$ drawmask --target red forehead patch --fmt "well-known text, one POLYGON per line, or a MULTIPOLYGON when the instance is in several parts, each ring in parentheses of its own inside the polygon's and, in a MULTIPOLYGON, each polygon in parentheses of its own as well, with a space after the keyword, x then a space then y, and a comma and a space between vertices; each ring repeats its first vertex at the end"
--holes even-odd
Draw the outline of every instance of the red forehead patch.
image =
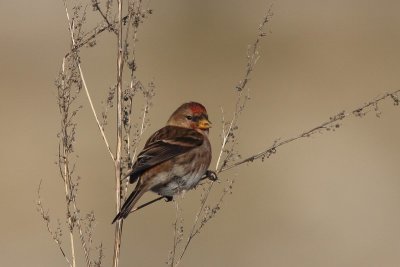
POLYGON ((191 109, 193 113, 206 113, 206 109, 205 108, 202 104, 195 102, 190 102, 189 104, 188 102, 190 109, 191 109))

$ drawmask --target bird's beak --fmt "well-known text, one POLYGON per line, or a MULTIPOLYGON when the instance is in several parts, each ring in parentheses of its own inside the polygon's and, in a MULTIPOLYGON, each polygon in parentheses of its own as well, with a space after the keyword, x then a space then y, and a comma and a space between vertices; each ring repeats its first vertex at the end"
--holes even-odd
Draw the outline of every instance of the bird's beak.
POLYGON ((205 118, 202 118, 198 123, 198 128, 202 130, 206 130, 210 128, 211 128, 211 122, 205 118))

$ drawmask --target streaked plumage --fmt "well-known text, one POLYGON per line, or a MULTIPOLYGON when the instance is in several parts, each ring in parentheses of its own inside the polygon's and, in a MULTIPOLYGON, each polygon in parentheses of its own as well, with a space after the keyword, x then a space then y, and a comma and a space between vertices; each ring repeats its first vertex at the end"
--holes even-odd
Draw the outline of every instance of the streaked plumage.
POLYGON ((125 219, 129 214, 133 207, 144 193, 151 190, 163 196, 170 197, 184 190, 188 190, 194 188, 207 171, 211 161, 211 147, 208 137, 208 130, 210 127, 207 112, 203 105, 195 102, 190 102, 182 105, 172 114, 167 123, 167 125, 156 132, 148 139, 142 151, 139 155, 131 170, 128 174, 130 183, 138 182, 136 187, 124 203, 120 211, 114 219, 113 222, 119 219, 125 219))

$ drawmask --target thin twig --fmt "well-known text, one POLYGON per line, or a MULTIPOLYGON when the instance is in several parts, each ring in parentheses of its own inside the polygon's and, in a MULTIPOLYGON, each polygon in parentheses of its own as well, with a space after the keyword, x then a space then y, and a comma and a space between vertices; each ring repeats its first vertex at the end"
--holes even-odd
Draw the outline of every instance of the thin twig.
MULTIPOLYGON (((256 64, 259 58, 258 50, 261 39, 266 36, 264 29, 267 24, 272 16, 272 12, 270 8, 260 24, 258 28, 258 33, 255 41, 249 48, 247 57, 248 59, 244 75, 242 79, 236 87, 238 93, 234 112, 233 117, 227 130, 225 132, 225 125, 223 125, 223 138, 221 147, 219 155, 217 160, 216 167, 216 173, 218 174, 220 170, 219 166, 227 144, 232 138, 233 134, 233 130, 236 128, 238 115, 241 113, 248 98, 246 94, 244 100, 242 99, 244 90, 246 87, 256 64)), ((186 252, 189 245, 198 232, 196 229, 200 216, 204 211, 205 205, 215 182, 211 181, 208 186, 201 200, 200 204, 200 208, 196 216, 190 233, 186 241, 186 243, 177 263, 176 266, 178 265, 186 252)), ((232 145, 221 167, 225 165, 233 151, 233 145, 232 145)), ((222 199, 225 195, 223 193, 222 199)))
POLYGON ((105 14, 101 9, 98 1, 96 0, 92 0, 92 5, 94 9, 98 11, 106 23, 107 24, 107 28, 112 30, 115 31, 114 26, 114 24, 111 24, 108 19, 107 14, 107 13, 105 14))
MULTIPOLYGON (((90 260, 89 249, 87 246, 84 235, 81 223, 81 219, 79 214, 79 210, 77 206, 74 193, 72 191, 72 187, 70 175, 68 168, 66 145, 63 145, 63 157, 65 161, 63 167, 64 165, 64 169, 63 178, 64 176, 65 189, 68 201, 67 206, 69 207, 70 203, 72 203, 74 210, 73 216, 69 210, 67 211, 68 217, 68 222, 70 226, 70 231, 71 247, 73 247, 73 224, 76 223, 78 230, 80 240, 83 248, 86 264, 89 267, 92 265, 90 260), (71 216, 75 217, 73 223, 71 216)), ((83 74, 79 61, 77 63, 82 83, 84 87, 92 109, 94 115, 98 124, 101 133, 112 158, 114 158, 110 150, 107 139, 104 134, 104 132, 100 126, 86 83, 83 74)), ((74 28, 73 22, 71 22, 67 6, 65 0, 64 2, 65 10, 68 21, 68 26, 69 28, 72 45, 75 45, 75 39, 73 30, 74 28)), ((65 62, 66 58, 64 56, 63 62, 62 71, 65 76, 65 62)), ((75 265, 75 254, 73 249, 71 248, 72 251, 73 265, 75 265)), ((66 135, 66 133, 63 134, 66 135)))
POLYGON ((397 90, 392 92, 386 93, 382 96, 363 105, 349 112, 343 111, 330 118, 326 121, 317 126, 303 132, 293 137, 284 140, 279 142, 274 142, 271 146, 264 150, 260 152, 246 158, 233 164, 223 168, 220 172, 222 172, 233 168, 245 163, 252 162, 258 159, 263 159, 267 158, 276 153, 276 149, 281 146, 290 143, 299 139, 308 137, 323 130, 331 130, 340 127, 339 121, 342 121, 347 118, 352 116, 357 117, 361 117, 367 114, 371 110, 367 110, 372 108, 376 111, 377 104, 390 96, 393 100, 395 105, 398 105, 398 100, 396 101, 398 98, 397 94, 399 94, 400 90, 397 90))
POLYGON ((89 252, 89 248, 87 246, 84 235, 81 222, 82 221, 79 215, 79 210, 76 204, 76 201, 74 195, 72 201, 75 213, 76 224, 78 229, 79 236, 84 253, 86 263, 87 267, 91 267, 92 265, 89 252))
POLYGON ((78 67, 81 77, 85 90, 85 91, 91 107, 93 115, 94 115, 96 122, 101 134, 106 146, 110 156, 113 161, 115 161, 115 158, 112 152, 111 151, 110 146, 107 139, 104 131, 102 126, 101 125, 94 107, 86 82, 84 78, 82 69, 80 64, 78 62, 78 67))
MULTIPOLYGON (((122 10, 123 0, 118 0, 118 16, 119 20, 118 35, 118 47, 117 70, 117 145, 116 149, 115 170, 116 199, 116 212, 118 213, 121 208, 121 167, 122 145, 123 124, 122 103, 123 99, 122 92, 123 60, 123 44, 122 39, 123 33, 122 10)), ((119 263, 120 250, 122 234, 123 220, 117 220, 115 228, 114 248, 113 263, 113 267, 118 267, 119 263)))
MULTIPOLYGON (((148 105, 147 101, 142 115, 142 119, 139 134, 137 137, 136 144, 140 142, 140 141, 145 129, 146 115, 148 112, 148 105)), ((134 151, 131 161, 132 165, 133 164, 136 158, 137 152, 137 148, 139 147, 136 145, 134 151)))
MULTIPOLYGON (((103 128, 100 123, 95 109, 88 89, 83 73, 81 66, 81 65, 78 60, 77 66, 79 70, 82 82, 88 99, 94 116, 98 127, 102 136, 108 151, 113 161, 115 161, 114 155, 111 151, 108 141, 104 132, 103 128)), ((71 40, 74 47, 75 45, 75 40, 73 30, 73 26, 71 25, 70 18, 67 6, 65 1, 64 0, 64 5, 68 21, 68 25, 71 37, 71 40)), ((65 59, 67 56, 63 58, 65 59)))
MULTIPOLYGON (((67 217, 69 232, 71 252, 72 267, 76 267, 75 247, 74 242, 73 227, 74 229, 72 217, 73 215, 70 210, 70 203, 72 198, 71 179, 69 168, 69 162, 68 139, 67 125, 69 105, 67 104, 66 106, 67 110, 62 111, 62 121, 61 140, 62 156, 59 160, 59 164, 63 166, 63 170, 62 174, 64 182, 65 194, 66 199, 67 217)), ((62 72, 65 77, 65 60, 63 60, 62 68, 62 72)))
MULTIPOLYGON (((93 40, 106 30, 111 30, 115 28, 115 26, 118 22, 118 20, 117 20, 113 22, 115 23, 105 25, 98 28, 97 27, 94 29, 94 33, 92 34, 84 40, 78 43, 79 44, 74 44, 72 49, 68 52, 66 53, 64 57, 68 57, 72 54, 76 52, 81 48, 92 41, 93 40)), ((128 15, 127 15, 122 18, 123 21, 127 19, 128 17, 128 15)))
MULTIPOLYGON (((201 203, 198 211, 196 214, 195 220, 193 224, 189 235, 187 239, 184 247, 180 255, 178 260, 175 265, 176 266, 178 266, 186 252, 191 242, 196 234, 196 229, 197 223, 199 219, 201 214, 204 209, 207 198, 205 197, 204 196, 201 200, 201 203)), ((215 183, 211 182, 209 187, 206 188, 205 196, 208 196, 214 184, 215 183)))
POLYGON ((41 215, 43 220, 45 221, 47 230, 50 234, 54 242, 55 242, 67 264, 71 267, 73 266, 71 262, 64 251, 62 247, 60 238, 61 234, 61 229, 58 230, 60 231, 54 231, 51 229, 50 222, 50 218, 47 211, 45 213, 41 199, 40 191, 41 189, 42 180, 40 180, 40 181, 37 192, 37 209, 40 214, 41 215))
MULTIPOLYGON (((235 112, 229 126, 227 131, 225 131, 225 126, 223 122, 222 134, 223 139, 222 142, 219 155, 217 160, 215 169, 218 170, 219 165, 227 142, 229 138, 230 134, 232 130, 232 127, 236 121, 237 112, 235 112)), ((243 91, 240 91, 237 99, 237 103, 239 102, 242 92, 243 91)), ((223 112, 222 106, 221 108, 222 112, 223 112)), ((223 117, 223 121, 224 121, 224 115, 223 117)))
POLYGON ((172 267, 176 266, 175 263, 175 256, 180 242, 181 242, 183 235, 183 229, 182 220, 180 215, 181 211, 178 200, 174 200, 176 211, 176 216, 174 224, 174 232, 173 247, 170 259, 170 266, 172 267))

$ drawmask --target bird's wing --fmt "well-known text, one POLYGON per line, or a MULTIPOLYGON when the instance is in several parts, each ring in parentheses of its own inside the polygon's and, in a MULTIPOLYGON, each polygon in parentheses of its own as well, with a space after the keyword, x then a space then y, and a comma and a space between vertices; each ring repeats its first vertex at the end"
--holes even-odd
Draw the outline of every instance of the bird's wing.
POLYGON ((131 183, 135 182, 142 173, 150 168, 170 159, 186 152, 202 144, 204 140, 204 136, 196 131, 191 129, 173 126, 166 126, 153 134, 147 141, 143 150, 138 156, 137 160, 134 164, 131 171, 126 175, 131 177, 129 178, 131 183))

